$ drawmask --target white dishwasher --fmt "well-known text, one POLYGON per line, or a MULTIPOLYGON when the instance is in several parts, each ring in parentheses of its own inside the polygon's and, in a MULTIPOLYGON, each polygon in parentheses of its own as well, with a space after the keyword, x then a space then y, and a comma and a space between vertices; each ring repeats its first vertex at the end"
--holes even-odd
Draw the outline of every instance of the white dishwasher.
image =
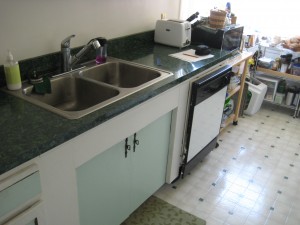
POLYGON ((215 148, 217 142, 217 138, 219 134, 220 127, 226 95, 227 87, 230 81, 231 74, 232 74, 230 66, 225 66, 191 83, 191 93, 189 106, 188 117, 186 124, 185 142, 182 157, 182 161, 180 169, 180 174, 183 178, 185 172, 189 171, 211 151, 215 148))

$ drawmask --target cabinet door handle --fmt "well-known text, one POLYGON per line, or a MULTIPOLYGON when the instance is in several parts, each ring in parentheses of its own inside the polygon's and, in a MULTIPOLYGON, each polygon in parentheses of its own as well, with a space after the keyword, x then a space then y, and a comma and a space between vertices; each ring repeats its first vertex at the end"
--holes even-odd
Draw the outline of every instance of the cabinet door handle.
POLYGON ((34 221, 34 225, 39 225, 38 220, 38 218, 35 218, 34 221))
POLYGON ((128 143, 128 138, 126 138, 125 141, 125 158, 127 158, 127 151, 130 151, 131 149, 131 147, 128 143))
POLYGON ((135 152, 136 146, 139 145, 139 140, 135 137, 137 136, 135 132, 134 135, 133 145, 134 143, 133 148, 133 152, 135 152))

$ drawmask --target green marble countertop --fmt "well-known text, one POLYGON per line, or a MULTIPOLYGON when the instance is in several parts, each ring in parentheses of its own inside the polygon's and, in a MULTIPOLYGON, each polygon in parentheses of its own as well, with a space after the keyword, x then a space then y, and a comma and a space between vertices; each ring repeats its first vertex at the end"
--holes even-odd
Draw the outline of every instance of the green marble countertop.
POLYGON ((116 54, 111 56, 118 58, 131 61, 164 70, 174 73, 174 75, 166 80, 125 98, 93 113, 76 120, 69 120, 3 92, 0 91, 0 135, 1 139, 0 154, 0 175, 31 159, 40 155, 86 131, 141 103, 186 80, 231 56, 229 53, 213 50, 214 57, 212 58, 192 63, 187 62, 168 56, 170 54, 185 50, 193 47, 191 46, 185 49, 180 49, 157 44, 147 44, 139 49, 134 49, 130 52, 122 52, 121 50, 116 54))

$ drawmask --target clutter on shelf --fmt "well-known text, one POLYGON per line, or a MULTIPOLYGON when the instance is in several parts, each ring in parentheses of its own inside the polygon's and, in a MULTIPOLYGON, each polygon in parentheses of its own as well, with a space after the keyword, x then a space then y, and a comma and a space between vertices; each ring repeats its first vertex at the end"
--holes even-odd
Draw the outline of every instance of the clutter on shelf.
POLYGON ((234 102, 231 98, 227 98, 229 99, 226 99, 224 106, 223 115, 222 117, 221 128, 224 128, 226 125, 226 121, 232 114, 233 116, 234 108, 234 102))
POLYGON ((236 88, 240 83, 240 77, 236 75, 232 76, 231 77, 230 82, 228 86, 228 91, 230 91, 236 88))
POLYGON ((291 38, 290 38, 282 41, 282 44, 284 48, 287 48, 297 52, 300 51, 300 36, 296 36, 291 38))
POLYGON ((190 22, 192 27, 193 28, 199 26, 199 25, 208 27, 215 30, 224 28, 230 26, 231 24, 233 25, 237 24, 237 17, 235 13, 232 13, 231 9, 231 5, 228 1, 225 7, 225 10, 216 8, 210 10, 210 15, 207 17, 200 16, 199 12, 196 12, 187 18, 186 21, 190 22))
POLYGON ((266 57, 263 57, 258 60, 258 66, 264 68, 276 71, 283 73, 286 73, 298 76, 300 76, 300 57, 299 57, 292 59, 292 54, 285 54, 274 59, 266 57))

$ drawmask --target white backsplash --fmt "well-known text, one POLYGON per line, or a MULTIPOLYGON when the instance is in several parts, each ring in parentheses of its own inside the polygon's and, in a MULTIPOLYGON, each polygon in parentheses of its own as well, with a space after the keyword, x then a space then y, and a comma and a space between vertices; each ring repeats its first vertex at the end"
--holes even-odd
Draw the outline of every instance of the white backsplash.
POLYGON ((77 35, 71 42, 71 47, 77 47, 85 44, 94 37, 104 36, 109 39, 146 31, 154 29, 156 20, 159 19, 162 12, 166 13, 168 18, 179 18, 180 0, 155 0, 151 1, 145 0, 61 0, 46 1, 36 0, 17 1, 3 0, 1 2, 0 13, 1 17, 0 24, 1 29, 0 42, 0 66, 4 63, 8 49, 11 49, 16 59, 19 60, 58 51, 60 50, 60 44, 63 39, 72 34, 77 35))

